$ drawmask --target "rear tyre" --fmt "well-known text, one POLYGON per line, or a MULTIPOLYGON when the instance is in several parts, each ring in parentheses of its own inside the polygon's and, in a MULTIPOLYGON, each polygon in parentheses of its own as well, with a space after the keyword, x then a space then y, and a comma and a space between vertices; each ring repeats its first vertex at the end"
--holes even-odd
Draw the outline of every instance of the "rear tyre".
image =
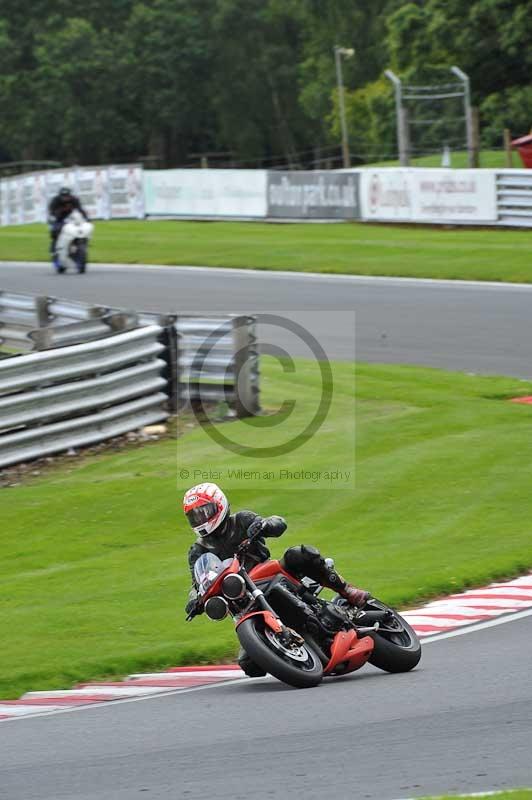
POLYGON ((305 642, 301 645, 286 646, 275 632, 266 625, 262 616, 257 616, 245 620, 237 627, 237 632, 241 645, 254 663, 279 680, 291 686, 298 688, 306 688, 316 686, 321 682, 323 675, 323 668, 319 658, 312 649, 305 642))
POLYGON ((419 662, 421 658, 421 644, 415 631, 397 611, 386 606, 376 599, 372 599, 366 608, 371 609, 388 610, 390 614, 388 619, 382 624, 378 632, 371 635, 374 640, 374 649, 369 659, 370 663, 385 671, 392 673, 406 672, 414 668, 419 662))

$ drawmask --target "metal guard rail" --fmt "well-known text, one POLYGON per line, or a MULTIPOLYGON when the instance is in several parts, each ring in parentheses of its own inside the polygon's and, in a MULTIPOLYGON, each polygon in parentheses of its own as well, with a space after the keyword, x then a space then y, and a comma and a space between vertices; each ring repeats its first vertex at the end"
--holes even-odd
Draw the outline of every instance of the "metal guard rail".
POLYGON ((164 332, 160 326, 153 325, 84 344, 7 358, 0 362, 0 468, 31 459, 98 442, 167 418, 169 413, 168 378, 165 346, 160 340, 164 332))

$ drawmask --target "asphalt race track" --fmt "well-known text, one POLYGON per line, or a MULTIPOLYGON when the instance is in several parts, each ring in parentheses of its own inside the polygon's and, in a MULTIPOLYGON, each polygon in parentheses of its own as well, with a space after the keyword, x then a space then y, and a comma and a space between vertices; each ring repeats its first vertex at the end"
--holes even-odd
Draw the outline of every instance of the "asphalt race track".
POLYGON ((326 680, 318 689, 293 690, 270 678, 216 686, 138 702, 127 702, 48 716, 15 720, 0 725, 0 796, 6 800, 128 800, 139 798, 262 800, 291 797, 295 800, 321 800, 328 797, 344 800, 391 800, 454 791, 472 792, 531 784, 532 699, 530 689, 529 643, 532 636, 532 615, 508 623, 426 644, 420 666, 409 674, 389 675, 370 667, 339 680, 326 680))
MULTIPOLYGON (((90 265, 87 275, 56 276, 49 265, 6 264, 0 262, 0 289, 50 295, 83 300, 99 304, 177 313, 279 313, 298 320, 316 336, 330 358, 376 362, 419 364, 483 374, 503 374, 532 379, 532 286, 382 278, 350 277, 200 268, 162 268, 90 265)), ((295 342, 289 351, 296 355, 309 355, 306 347, 298 351, 295 342)), ((271 338, 274 344, 284 343, 283 331, 271 338)))
MULTIPOLYGON (((422 662, 414 672, 390 676, 371 667, 311 690, 291 690, 271 678, 183 691, 168 696, 5 722, 0 727, 0 798, 4 800, 94 800, 177 799, 266 800, 289 797, 298 800, 388 800, 448 792, 469 792, 531 785, 532 699, 530 676, 531 615, 504 624, 425 644, 422 662)), ((497 373, 532 378, 532 287, 520 286, 244 272, 224 270, 90 266, 87 276, 55 276, 48 265, 0 265, 0 289, 38 293, 124 307, 180 313, 270 312, 294 316, 306 325, 334 359, 354 358, 352 312, 355 308, 356 358, 374 362, 413 363, 480 373, 497 373)))

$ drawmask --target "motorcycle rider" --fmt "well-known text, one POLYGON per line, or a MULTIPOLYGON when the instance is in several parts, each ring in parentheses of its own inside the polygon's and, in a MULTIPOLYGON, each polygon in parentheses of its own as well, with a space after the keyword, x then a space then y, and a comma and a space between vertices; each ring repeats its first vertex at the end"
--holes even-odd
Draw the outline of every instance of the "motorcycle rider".
MULTIPOLYGON (((243 540, 254 538, 243 559, 243 565, 246 570, 269 559, 270 555, 264 538, 281 536, 287 528, 286 520, 276 515, 264 518, 251 511, 243 510, 231 515, 227 497, 217 485, 212 483, 204 483, 193 487, 186 492, 183 501, 183 510, 198 539, 189 549, 188 560, 193 582, 186 608, 186 613, 193 616, 202 612, 194 582, 194 566, 199 557, 206 552, 212 552, 222 560, 232 557, 243 540)), ((306 577, 336 592, 354 606, 363 607, 371 594, 348 583, 328 564, 315 547, 306 545, 288 547, 280 561, 283 568, 298 578, 306 577)), ((252 677, 264 674, 241 649, 238 661, 244 672, 252 677)))
POLYGON ((56 243, 66 219, 73 210, 78 210, 85 218, 88 222, 88 217, 79 200, 68 187, 62 187, 56 195, 51 200, 49 206, 49 218, 51 241, 50 249, 56 269, 59 267, 56 254, 56 243))

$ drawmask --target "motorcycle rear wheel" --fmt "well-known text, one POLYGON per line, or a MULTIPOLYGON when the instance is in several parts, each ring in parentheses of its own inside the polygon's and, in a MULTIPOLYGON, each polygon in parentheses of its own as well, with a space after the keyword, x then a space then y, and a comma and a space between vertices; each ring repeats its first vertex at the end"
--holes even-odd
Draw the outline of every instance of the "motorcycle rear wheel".
POLYGON ((293 653, 280 641, 275 633, 266 626, 262 617, 251 617, 240 624, 237 629, 237 633, 242 646, 253 661, 267 672, 279 680, 296 688, 309 688, 317 685, 321 682, 323 675, 323 668, 320 660, 312 648, 305 643, 300 646, 293 648, 293 653))
POLYGON ((380 630, 371 635, 374 641, 374 648, 369 660, 371 664, 387 672, 396 673, 409 671, 417 665, 421 658, 421 644, 415 631, 398 612, 375 599, 371 599, 368 608, 373 608, 385 610, 389 610, 392 614, 390 621, 383 624, 380 630))

